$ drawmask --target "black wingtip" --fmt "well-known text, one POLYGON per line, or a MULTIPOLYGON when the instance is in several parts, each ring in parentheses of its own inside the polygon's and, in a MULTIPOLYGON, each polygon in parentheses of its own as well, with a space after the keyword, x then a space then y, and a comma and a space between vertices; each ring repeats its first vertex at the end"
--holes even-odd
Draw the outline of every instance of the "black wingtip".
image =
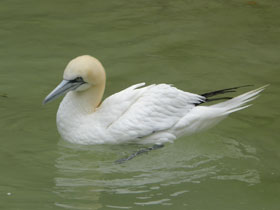
POLYGON ((236 92, 237 89, 245 87, 254 86, 252 85, 242 85, 244 86, 239 86, 231 88, 223 89, 214 91, 201 94, 200 95, 205 97, 207 98, 212 97, 216 95, 228 93, 232 92, 236 92))
POLYGON ((206 102, 210 102, 220 100, 228 100, 233 98, 231 97, 227 97, 211 98, 212 97, 218 95, 227 93, 236 92, 236 90, 240 88, 253 86, 255 85, 242 85, 244 86, 240 86, 224 89, 222 89, 214 91, 201 94, 200 95, 205 97, 205 100, 200 103, 194 105, 196 105, 196 106, 206 102))

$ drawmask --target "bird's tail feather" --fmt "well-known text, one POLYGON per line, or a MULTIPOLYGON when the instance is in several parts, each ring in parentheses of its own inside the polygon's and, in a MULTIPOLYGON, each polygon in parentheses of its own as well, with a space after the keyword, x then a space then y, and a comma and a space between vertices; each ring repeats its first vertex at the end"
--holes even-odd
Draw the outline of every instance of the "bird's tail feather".
POLYGON ((258 97, 258 94, 264 90, 268 85, 259 88, 248 92, 238 96, 226 101, 216 104, 208 106, 197 106, 180 121, 176 124, 177 136, 185 135, 186 134, 190 134, 213 127, 215 125, 231 113, 244 109, 250 106, 245 104, 251 101, 258 97))
POLYGON ((225 94, 228 93, 235 92, 240 88, 252 86, 253 85, 242 85, 244 86, 239 86, 231 88, 222 89, 218 90, 205 93, 201 94, 200 95, 206 98, 202 101, 194 105, 196 105, 196 106, 204 103, 209 102, 220 100, 228 100, 233 98, 231 97, 227 97, 211 98, 217 95, 225 94))
POLYGON ((251 105, 244 105, 251 101, 257 98, 259 93, 260 93, 269 85, 265 85, 265 86, 259 88, 248 92, 238 96, 226 101, 210 106, 210 107, 217 108, 221 108, 223 111, 222 115, 227 115, 233 112, 241 110, 250 106, 251 105))

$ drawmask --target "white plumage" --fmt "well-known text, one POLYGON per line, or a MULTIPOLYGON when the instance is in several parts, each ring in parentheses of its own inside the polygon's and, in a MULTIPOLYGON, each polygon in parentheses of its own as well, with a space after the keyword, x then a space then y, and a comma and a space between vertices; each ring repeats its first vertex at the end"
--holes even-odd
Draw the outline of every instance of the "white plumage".
MULTIPOLYGON (((211 127, 231 113, 247 107, 246 103, 254 99, 265 87, 254 90, 224 102, 209 106, 196 106, 207 99, 203 96, 182 91, 176 88, 166 84, 152 85, 144 87, 145 83, 137 84, 132 86, 105 99, 99 107, 98 105, 103 94, 105 84, 105 71, 103 76, 94 73, 91 79, 88 72, 84 73, 84 71, 96 71, 98 66, 100 72, 104 70, 101 64, 95 59, 89 56, 80 56, 69 63, 64 74, 64 81, 68 81, 68 85, 73 85, 66 88, 68 92, 61 103, 57 113, 57 126, 62 138, 73 143, 84 144, 95 144, 131 142, 160 144, 171 141, 183 135, 188 135, 202 130, 211 127), (104 80, 104 82, 96 83, 97 80, 104 80), (77 77, 81 79, 79 86, 77 77), (73 88, 74 84, 78 87, 73 88)), ((56 92, 64 88, 66 83, 57 87, 45 100, 45 103, 65 91, 56 92)))

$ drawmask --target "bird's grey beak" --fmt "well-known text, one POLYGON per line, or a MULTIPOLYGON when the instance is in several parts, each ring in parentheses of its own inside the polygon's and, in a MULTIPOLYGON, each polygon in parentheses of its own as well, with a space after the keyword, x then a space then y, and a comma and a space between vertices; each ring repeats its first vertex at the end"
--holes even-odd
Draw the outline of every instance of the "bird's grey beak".
POLYGON ((45 104, 49 102, 66 93, 72 90, 74 90, 78 88, 79 86, 83 84, 83 82, 78 82, 70 80, 63 80, 48 96, 44 99, 43 104, 45 104))

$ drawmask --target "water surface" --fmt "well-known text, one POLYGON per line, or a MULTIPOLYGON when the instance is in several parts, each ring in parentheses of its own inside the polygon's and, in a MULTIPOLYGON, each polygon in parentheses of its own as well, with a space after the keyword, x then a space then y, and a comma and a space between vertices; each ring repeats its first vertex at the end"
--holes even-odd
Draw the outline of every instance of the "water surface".
MULTIPOLYGON (((236 210, 278 210, 280 205, 279 132, 279 57, 280 53, 279 32, 280 17, 278 1, 270 0, 245 1, 241 0, 229 1, 178 0, 170 1, 115 1, 87 0, 35 1, 3 0, 0 4, 0 128, 1 136, 0 159, 0 209, 147 209, 236 210), (254 102, 254 106, 233 114, 216 127, 206 132, 177 140, 174 144, 167 144, 164 148, 139 157, 122 165, 117 165, 112 162, 139 149, 139 145, 115 145, 81 146, 67 143, 60 139, 56 129, 55 116, 60 99, 46 106, 41 105, 43 99, 61 80, 63 71, 69 59, 82 54, 90 54, 100 59, 106 68, 108 78, 105 97, 130 85, 144 81, 150 84, 163 82, 172 84, 181 89, 197 93, 247 84, 253 84, 257 87, 270 83, 270 87, 254 102)), ((246 88, 239 93, 251 89, 246 88)))

